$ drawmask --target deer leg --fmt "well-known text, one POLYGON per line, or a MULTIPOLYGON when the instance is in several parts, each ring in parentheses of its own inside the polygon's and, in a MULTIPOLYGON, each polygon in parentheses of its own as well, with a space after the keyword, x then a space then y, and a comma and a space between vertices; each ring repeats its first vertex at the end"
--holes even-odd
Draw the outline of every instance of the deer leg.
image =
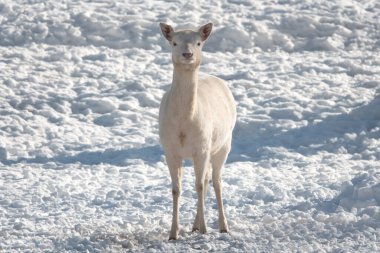
POLYGON ((206 185, 205 187, 206 177, 208 172, 209 166, 209 155, 207 154, 201 154, 203 155, 199 155, 194 158, 194 166, 196 179, 195 180, 195 185, 198 197, 197 206, 197 213, 196 218, 194 224, 193 230, 199 230, 201 234, 205 234, 207 231, 205 223, 204 213, 205 195, 206 185))
MULTIPOLYGON (((210 173, 211 167, 208 167, 207 170, 204 181, 204 186, 203 199, 204 205, 205 207, 207 193, 208 191, 209 182, 210 178, 210 173)), ((200 230, 200 225, 199 216, 200 216, 198 212, 197 212, 195 220, 193 226, 192 230, 193 232, 199 230, 200 230)))
POLYGON ((219 229, 221 233, 227 233, 228 231, 228 227, 226 217, 225 217, 223 204, 222 197, 222 186, 221 173, 222 167, 226 160, 228 154, 230 150, 230 146, 228 145, 222 149, 212 157, 212 168, 213 172, 212 175, 213 185, 215 192, 217 202, 218 206, 219 218, 219 229))
POLYGON ((181 183, 183 171, 182 168, 182 159, 179 157, 172 156, 167 154, 166 158, 170 172, 171 177, 172 181, 172 187, 173 205, 172 224, 170 233, 169 240, 174 240, 178 239, 179 229, 179 202, 181 191, 181 183))

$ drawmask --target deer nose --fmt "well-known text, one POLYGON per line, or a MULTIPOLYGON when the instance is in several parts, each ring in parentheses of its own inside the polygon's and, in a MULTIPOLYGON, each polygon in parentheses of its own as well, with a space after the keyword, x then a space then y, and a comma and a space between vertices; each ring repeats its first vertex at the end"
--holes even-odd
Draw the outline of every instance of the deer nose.
POLYGON ((185 57, 187 59, 191 58, 193 55, 193 53, 184 53, 182 54, 184 58, 185 57))

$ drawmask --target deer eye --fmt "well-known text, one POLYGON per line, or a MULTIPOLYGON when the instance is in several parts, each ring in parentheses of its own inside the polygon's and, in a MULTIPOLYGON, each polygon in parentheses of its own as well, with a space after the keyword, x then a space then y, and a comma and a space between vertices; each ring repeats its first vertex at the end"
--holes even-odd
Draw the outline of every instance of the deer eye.
POLYGON ((201 42, 198 42, 197 45, 200 46, 201 44, 201 42))
POLYGON ((177 46, 177 43, 175 42, 173 42, 173 46, 177 46))

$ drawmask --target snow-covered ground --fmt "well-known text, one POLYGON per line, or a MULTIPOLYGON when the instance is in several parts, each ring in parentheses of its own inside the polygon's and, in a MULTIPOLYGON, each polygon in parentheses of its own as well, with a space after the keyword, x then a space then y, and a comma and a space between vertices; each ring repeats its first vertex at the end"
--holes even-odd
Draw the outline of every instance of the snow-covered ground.
POLYGON ((99 252, 325 252, 380 252, 380 3, 376 0, 359 1, 351 0, 264 0, 158 1, 130 0, 102 1, 4 0, 0 5, 0 252, 55 252, 76 251, 99 252), (172 203, 170 178, 158 139, 157 115, 161 97, 170 86, 172 70, 168 44, 159 33, 158 22, 165 22, 183 27, 200 25, 211 20, 216 28, 205 49, 202 70, 227 80, 237 102, 238 120, 234 133, 233 148, 224 170, 224 201, 231 234, 218 234, 216 199, 211 187, 206 204, 208 234, 190 233, 195 214, 196 196, 193 171, 190 163, 186 163, 180 212, 181 231, 179 241, 167 241, 171 222, 172 203))

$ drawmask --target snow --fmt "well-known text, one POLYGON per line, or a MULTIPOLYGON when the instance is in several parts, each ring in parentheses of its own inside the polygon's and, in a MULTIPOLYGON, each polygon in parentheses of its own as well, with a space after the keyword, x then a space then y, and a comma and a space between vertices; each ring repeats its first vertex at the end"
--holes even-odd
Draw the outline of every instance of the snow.
POLYGON ((376 1, 304 1, 282 0, 256 1, 244 0, 202 1, 50 1, 5 1, 0 6, 0 252, 174 252, 380 252, 380 55, 379 28, 380 4, 376 1), (238 120, 234 132, 233 147, 223 173, 225 210, 231 232, 227 234, 218 233, 216 198, 211 187, 206 203, 208 234, 190 233, 195 214, 196 194, 194 188, 194 174, 190 163, 186 162, 180 211, 180 239, 175 242, 167 240, 171 222, 172 202, 170 177, 158 139, 158 109, 162 95, 170 86, 172 68, 168 45, 159 32, 158 22, 166 22, 183 27, 196 27, 211 20, 215 25, 215 31, 206 45, 201 70, 227 80, 237 102, 238 120))

